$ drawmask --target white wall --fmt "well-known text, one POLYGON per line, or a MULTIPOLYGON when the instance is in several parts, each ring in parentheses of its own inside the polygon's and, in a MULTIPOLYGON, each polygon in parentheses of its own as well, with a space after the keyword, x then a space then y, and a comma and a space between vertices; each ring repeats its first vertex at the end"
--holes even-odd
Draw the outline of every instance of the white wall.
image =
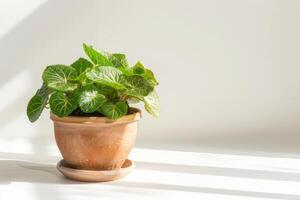
POLYGON ((145 113, 141 124, 138 145, 155 146, 159 140, 167 141, 164 147, 171 147, 173 143, 185 146, 193 145, 204 146, 210 144, 217 146, 225 143, 229 146, 245 148, 253 148, 252 144, 257 144, 258 151, 266 145, 276 146, 287 145, 280 150, 297 151, 299 144, 300 112, 299 65, 300 27, 299 29, 300 1, 242 0, 192 0, 184 1, 164 0, 140 1, 142 0, 120 1, 89 0, 41 1, 33 0, 24 2, 20 0, 5 0, 0 2, 0 93, 1 97, 0 114, 0 141, 10 145, 24 145, 24 141, 39 141, 28 147, 41 151, 49 144, 53 144, 52 125, 48 118, 48 112, 44 113, 42 119, 34 124, 28 122, 25 115, 27 101, 41 83, 41 73, 46 65, 58 63, 68 64, 83 54, 81 47, 83 42, 90 43, 99 48, 114 52, 122 52, 127 53, 132 64, 139 59, 156 73, 161 84, 158 89, 161 99, 162 111, 160 120, 152 119, 145 113), (241 141, 253 141, 248 145, 241 145, 241 141))

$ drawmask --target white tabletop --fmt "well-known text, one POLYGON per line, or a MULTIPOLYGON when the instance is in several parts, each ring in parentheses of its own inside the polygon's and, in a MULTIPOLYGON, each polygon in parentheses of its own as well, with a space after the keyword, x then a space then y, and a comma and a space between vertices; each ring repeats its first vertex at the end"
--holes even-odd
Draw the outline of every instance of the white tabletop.
POLYGON ((56 170, 55 166, 60 157, 57 151, 48 156, 37 154, 4 152, 0 154, 0 200, 12 199, 33 200, 37 199, 66 200, 119 199, 128 199, 132 200, 151 199, 185 199, 221 200, 228 199, 232 200, 239 199, 300 199, 300 160, 297 158, 290 158, 283 156, 267 157, 212 153, 202 153, 158 150, 154 150, 137 148, 132 151, 130 157, 135 163, 135 169, 130 175, 123 179, 118 181, 102 183, 85 183, 77 182, 66 179, 56 170))

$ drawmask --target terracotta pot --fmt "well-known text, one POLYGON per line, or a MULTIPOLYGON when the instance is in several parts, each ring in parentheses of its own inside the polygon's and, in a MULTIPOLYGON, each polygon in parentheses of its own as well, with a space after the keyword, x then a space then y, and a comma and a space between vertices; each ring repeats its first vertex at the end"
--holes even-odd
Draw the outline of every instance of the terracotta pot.
POLYGON ((119 169, 127 158, 136 140, 138 121, 141 117, 140 110, 132 108, 130 114, 122 117, 114 121, 105 117, 77 117, 73 116, 63 117, 59 117, 51 113, 50 117, 54 123, 54 127, 56 142, 65 161, 71 166, 78 169, 108 170, 115 169, 119 169))

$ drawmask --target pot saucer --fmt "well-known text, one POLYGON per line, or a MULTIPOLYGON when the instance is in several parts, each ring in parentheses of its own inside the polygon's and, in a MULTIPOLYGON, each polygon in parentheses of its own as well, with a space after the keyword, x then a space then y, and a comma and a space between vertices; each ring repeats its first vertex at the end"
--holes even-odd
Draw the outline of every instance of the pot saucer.
POLYGON ((134 166, 132 161, 128 159, 124 162, 124 163, 120 169, 112 170, 84 170, 72 168, 63 160, 59 161, 57 164, 57 169, 66 177, 70 179, 78 181, 91 182, 102 182, 111 181, 122 178, 129 174, 132 170, 134 166))

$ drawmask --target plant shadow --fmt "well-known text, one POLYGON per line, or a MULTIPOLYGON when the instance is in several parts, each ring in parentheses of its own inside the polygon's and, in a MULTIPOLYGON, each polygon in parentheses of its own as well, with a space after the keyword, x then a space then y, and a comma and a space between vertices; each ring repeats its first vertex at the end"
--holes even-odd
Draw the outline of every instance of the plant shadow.
POLYGON ((77 184, 82 182, 77 182, 67 179, 59 173, 54 164, 44 164, 26 161, 16 160, 0 160, 0 184, 9 184, 13 182, 28 182, 33 183, 56 184, 77 184))

